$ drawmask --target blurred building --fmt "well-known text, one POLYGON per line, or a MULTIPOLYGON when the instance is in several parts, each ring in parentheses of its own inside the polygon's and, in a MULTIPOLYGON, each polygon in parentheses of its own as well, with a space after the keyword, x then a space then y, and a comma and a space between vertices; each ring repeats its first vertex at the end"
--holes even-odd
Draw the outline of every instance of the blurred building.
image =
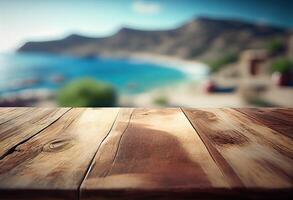
POLYGON ((239 67, 240 67, 240 73, 242 78, 257 78, 262 75, 267 74, 268 70, 268 56, 266 51, 264 50, 247 50, 241 55, 239 67))

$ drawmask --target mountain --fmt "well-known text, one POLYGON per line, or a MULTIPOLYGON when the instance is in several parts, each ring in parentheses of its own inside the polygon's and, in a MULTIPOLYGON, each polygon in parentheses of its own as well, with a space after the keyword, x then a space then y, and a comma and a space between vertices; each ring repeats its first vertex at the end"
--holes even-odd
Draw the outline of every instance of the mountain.
POLYGON ((87 37, 79 35, 72 35, 60 40, 41 42, 28 42, 18 49, 19 52, 43 52, 61 54, 67 54, 84 57, 93 56, 101 56, 105 55, 110 56, 127 56, 136 53, 148 53, 173 56, 186 59, 194 59, 207 60, 227 55, 233 53, 238 53, 246 49, 257 48, 263 48, 271 41, 277 38, 281 40, 285 41, 289 35, 289 30, 261 24, 255 24, 234 20, 219 20, 207 18, 198 18, 190 21, 175 29, 169 30, 152 31, 144 30, 139 30, 128 28, 122 28, 115 34, 109 37, 99 38, 87 37))

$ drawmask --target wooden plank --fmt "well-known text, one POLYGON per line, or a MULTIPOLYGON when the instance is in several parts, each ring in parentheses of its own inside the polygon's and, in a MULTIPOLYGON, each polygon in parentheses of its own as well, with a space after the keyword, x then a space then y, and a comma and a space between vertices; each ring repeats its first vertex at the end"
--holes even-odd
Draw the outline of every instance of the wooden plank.
POLYGON ((11 107, 0 107, 0 114, 1 112, 0 118, 1 116, 1 115, 9 112, 14 111, 18 109, 23 109, 26 107, 17 107, 19 108, 11 107))
POLYGON ((29 108, 25 109, 19 109, 20 113, 16 111, 17 115, 14 115, 14 110, 11 114, 10 112, 6 113, 15 118, 11 119, 0 125, 0 159, 3 157, 17 145, 22 142, 30 138, 60 118, 65 112, 69 110, 69 108, 63 108, 59 109, 53 108, 29 108))
POLYGON ((28 108, 0 108, 0 125, 18 117, 25 113, 30 109, 28 108))
POLYGON ((4 157, 0 162, 0 196, 5 198, 40 199, 40 194, 43 199, 78 199, 78 189, 99 146, 109 132, 113 124, 119 110, 118 108, 100 109, 92 109, 74 108, 69 111, 57 121, 32 138, 16 147, 14 151, 4 157), (21 191, 20 193, 14 192, 21 191))
POLYGON ((268 127, 277 131, 278 132, 283 134, 293 139, 293 109, 273 108, 241 108, 239 109, 235 109, 238 111, 245 114, 249 117, 262 123, 268 127))
POLYGON ((81 195, 80 199, 85 199, 112 198, 116 197, 124 199, 138 198, 152 198, 164 196, 167 192, 167 199, 173 198, 172 193, 199 195, 202 191, 210 195, 218 189, 229 188, 229 185, 224 178, 223 174, 216 165, 203 143, 189 122, 180 109, 167 109, 135 109, 131 116, 128 110, 118 118, 114 127, 96 155, 93 166, 81 186, 81 195))
MULTIPOLYGON (((226 168, 223 164, 221 158, 225 159, 224 165, 228 164, 232 169, 234 174, 238 176, 247 188, 258 190, 277 189, 283 189, 290 193, 292 189, 293 164, 292 159, 292 149, 293 145, 292 141, 285 136, 275 131, 235 110, 229 109, 184 109, 185 113, 208 147, 220 167, 226 168), (218 157, 220 154, 220 160, 218 157)), ((226 177, 231 176, 226 171, 226 177)), ((265 192, 263 198, 267 197, 265 192)))
POLYGON ((0 107, 0 117, 1 119, 2 115, 10 112, 16 110, 16 108, 10 107, 0 107))

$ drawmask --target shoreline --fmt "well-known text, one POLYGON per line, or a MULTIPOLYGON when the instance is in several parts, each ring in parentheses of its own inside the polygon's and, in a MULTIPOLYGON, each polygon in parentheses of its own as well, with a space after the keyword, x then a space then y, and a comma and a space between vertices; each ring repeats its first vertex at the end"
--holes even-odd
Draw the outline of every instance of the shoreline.
MULTIPOLYGON (((135 94, 119 93, 118 104, 117 106, 134 106, 145 107, 143 106, 157 107, 154 99, 162 98, 166 98, 168 102, 165 106, 195 106, 199 105, 202 106, 204 102, 208 107, 212 106, 213 107, 219 105, 218 103, 223 102, 225 97, 231 99, 234 106, 240 105, 239 99, 235 97, 235 94, 229 94, 223 95, 219 94, 207 95, 202 92, 201 83, 203 81, 208 77, 208 66, 205 64, 195 60, 187 60, 161 55, 141 53, 132 54, 128 56, 103 56, 100 58, 111 59, 126 59, 130 62, 144 63, 143 62, 151 63, 160 67, 171 68, 182 72, 186 75, 185 78, 177 82, 171 82, 165 85, 160 85, 145 91, 135 94), (211 99, 217 98, 216 102, 211 99)), ((34 93, 31 91, 24 91, 17 94, 13 97, 15 102, 33 99, 36 106, 54 106, 55 99, 46 91, 34 93)))
POLYGON ((170 56, 164 55, 145 53, 131 53, 133 54, 121 56, 123 55, 113 55, 101 56, 101 58, 112 58, 123 59, 121 58, 127 59, 131 62, 135 62, 140 63, 145 62, 159 65, 160 67, 164 67, 168 68, 175 69, 184 73, 188 76, 207 76, 209 71, 209 69, 208 65, 202 62, 195 60, 190 60, 178 58, 170 56))
POLYGON ((217 93, 209 94, 204 92, 202 88, 202 84, 208 76, 209 68, 207 64, 194 60, 187 60, 161 55, 140 53, 138 54, 133 54, 129 56, 124 56, 124 58, 140 62, 148 62, 160 65, 160 67, 166 67, 178 70, 186 74, 186 79, 166 86, 167 85, 160 86, 141 93, 128 96, 124 94, 121 94, 121 100, 120 104, 123 106, 148 107, 160 107, 165 106, 176 107, 180 106, 187 107, 217 107, 226 106, 238 107, 246 105, 235 92, 231 93, 217 93), (156 105, 154 100, 161 97, 166 98, 168 102, 166 105, 156 105))
POLYGON ((145 62, 159 65, 159 67, 171 68, 182 72, 186 75, 185 79, 175 82, 171 82, 167 85, 161 85, 139 93, 135 94, 130 94, 120 93, 120 96, 122 99, 128 96, 129 97, 133 98, 146 95, 153 95, 157 96, 157 94, 161 92, 166 93, 170 93, 170 90, 174 89, 177 90, 180 88, 186 88, 196 84, 197 88, 203 80, 204 81, 208 76, 208 72, 209 68, 206 64, 195 60, 186 60, 169 56, 163 55, 144 53, 138 53, 136 54, 132 54, 128 56, 106 56, 105 58, 120 58, 128 59, 131 63, 131 61, 141 63, 145 62))

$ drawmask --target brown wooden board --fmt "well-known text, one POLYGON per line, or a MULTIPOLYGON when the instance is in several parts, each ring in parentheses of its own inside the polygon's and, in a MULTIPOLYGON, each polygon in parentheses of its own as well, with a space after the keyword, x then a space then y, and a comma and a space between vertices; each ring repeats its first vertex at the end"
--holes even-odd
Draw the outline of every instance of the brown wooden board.
POLYGON ((164 197, 170 199, 175 197, 180 199, 186 195, 198 196, 204 192, 210 195, 211 192, 219 192, 224 188, 231 188, 222 173, 215 163, 198 135, 180 109, 135 109, 131 115, 128 110, 118 118, 114 127, 102 146, 95 158, 94 163, 88 175, 82 184, 81 189, 81 195, 80 199, 96 199, 105 197, 110 198, 116 197, 120 199, 143 198, 157 198, 164 197))
POLYGON ((275 108, 241 108, 236 110, 243 113, 255 120, 256 120, 262 123, 268 127, 277 131, 293 139, 293 109, 275 108))
MULTIPOLYGON (((91 109, 73 108, 59 119, 41 132, 18 146, 10 153, 0 160, 0 198, 31 199, 78 199, 78 189, 100 144, 109 132, 117 115, 119 109, 114 108, 104 109, 91 109)), ((30 127, 25 127, 24 131, 30 127)))
POLYGON ((17 110, 13 112, 8 112, 4 114, 7 119, 5 122, 0 125, 0 159, 12 150, 19 144, 35 135, 48 126, 53 123, 61 117, 65 112, 69 110, 69 108, 63 108, 59 109, 53 108, 22 108, 17 110), (9 118, 12 116, 14 118, 9 118))
POLYGON ((15 118, 17 116, 23 113, 26 113, 24 112, 29 109, 25 108, 18 108, 20 109, 12 108, 0 108, 0 125, 5 122, 15 118))
POLYGON ((293 109, 289 108, 242 109, 188 109, 170 108, 164 109, 102 108, 0 108, 0 199, 112 199, 292 199, 293 171, 292 127, 293 109))
MULTIPOLYGON (((185 113, 202 138, 219 167, 224 171, 227 179, 235 178, 237 177, 241 180, 243 187, 261 191, 270 189, 278 191, 278 189, 287 191, 287 195, 291 194, 292 187, 293 165, 292 154, 293 156, 293 146, 292 140, 237 111, 232 109, 184 109, 185 113)), ((264 197, 268 198, 269 193, 264 193, 264 197)))

